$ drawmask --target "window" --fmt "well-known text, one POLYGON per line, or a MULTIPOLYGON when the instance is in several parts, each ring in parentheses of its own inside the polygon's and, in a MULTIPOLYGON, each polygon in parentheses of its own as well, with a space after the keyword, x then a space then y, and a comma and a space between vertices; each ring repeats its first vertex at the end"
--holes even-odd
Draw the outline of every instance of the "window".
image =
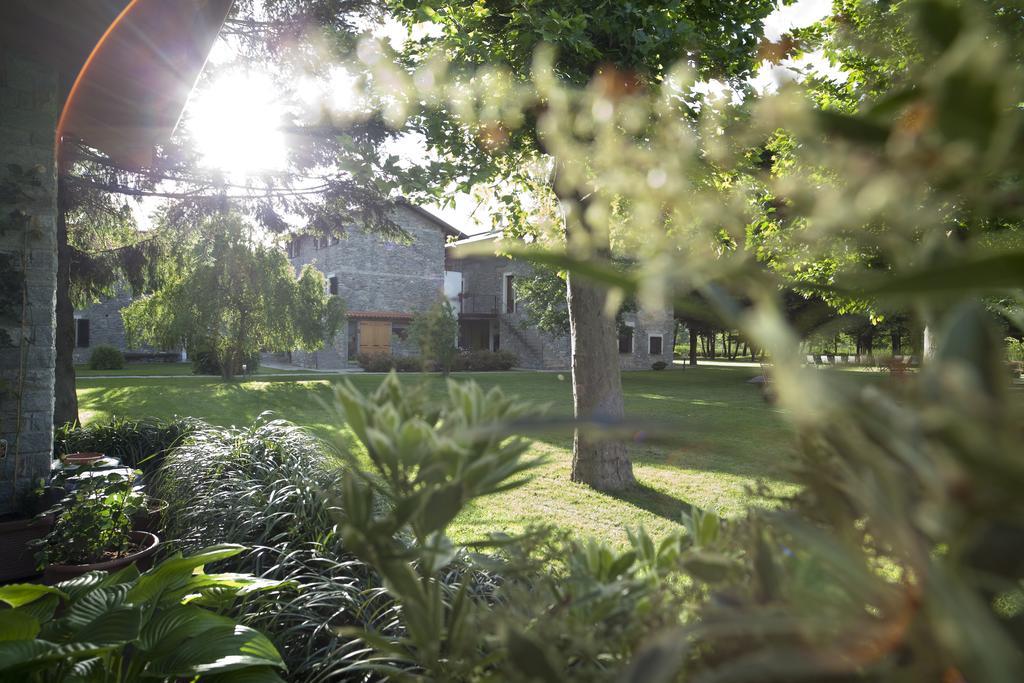
POLYGON ((619 329, 618 348, 620 354, 631 354, 633 351, 633 344, 634 330, 632 326, 626 325, 621 325, 619 329))
POLYGON ((338 277, 333 275, 328 279, 329 285, 329 294, 334 295, 338 295, 338 277))
POLYGON ((79 348, 88 348, 90 345, 90 320, 80 318, 76 320, 76 346, 79 348))
POLYGON ((662 355, 663 351, 663 336, 659 334, 660 335, 649 335, 649 355, 662 355))
POLYGON ((288 246, 287 252, 289 258, 296 258, 300 256, 301 252, 301 237, 296 237, 289 241, 288 246))
POLYGON ((505 305, 505 312, 510 314, 516 312, 516 304, 514 286, 514 274, 504 274, 505 285, 504 289, 505 305))

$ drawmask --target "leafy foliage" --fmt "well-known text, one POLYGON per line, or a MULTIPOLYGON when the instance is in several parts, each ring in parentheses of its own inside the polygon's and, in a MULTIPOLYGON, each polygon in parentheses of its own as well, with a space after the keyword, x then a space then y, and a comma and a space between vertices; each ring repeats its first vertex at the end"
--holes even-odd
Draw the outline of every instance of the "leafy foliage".
POLYGON ((107 345, 99 345, 93 349, 89 359, 88 365, 91 370, 115 370, 122 369, 125 364, 125 359, 123 354, 117 348, 107 345))
POLYGON ((417 315, 410 326, 409 335, 416 343, 427 366, 439 369, 446 375, 451 371, 457 352, 456 341, 458 336, 459 326, 458 320, 450 303, 446 298, 440 298, 426 311, 417 315))
POLYGON ((344 307, 337 297, 327 295, 323 275, 313 268, 304 268, 297 280, 284 254, 274 248, 255 243, 247 234, 246 227, 238 217, 221 216, 210 220, 204 225, 210 234, 183 247, 174 261, 166 264, 162 287, 154 293, 135 301, 121 312, 129 338, 161 347, 171 347, 182 344, 190 348, 207 347, 217 356, 223 377, 230 380, 242 358, 266 349, 317 349, 340 328, 344 307))
POLYGON ((60 513, 52 530, 40 543, 41 548, 37 555, 40 568, 50 565, 92 564, 127 555, 133 550, 132 529, 132 515, 144 506, 144 496, 134 488, 134 479, 117 472, 109 473, 81 479, 74 491, 68 494, 55 510, 60 513))
POLYGON ((237 555, 245 549, 236 545, 217 545, 186 557, 174 555, 141 575, 133 565, 113 574, 96 571, 51 587, 35 584, 16 584, 0 587, 0 600, 10 607, 0 612, 0 672, 5 678, 38 681, 115 681, 148 679, 174 681, 202 676, 205 680, 243 680, 270 683, 281 680, 278 672, 284 668, 280 655, 264 635, 219 613, 239 598, 277 587, 281 584, 240 574, 206 574, 202 570, 205 564, 237 555))

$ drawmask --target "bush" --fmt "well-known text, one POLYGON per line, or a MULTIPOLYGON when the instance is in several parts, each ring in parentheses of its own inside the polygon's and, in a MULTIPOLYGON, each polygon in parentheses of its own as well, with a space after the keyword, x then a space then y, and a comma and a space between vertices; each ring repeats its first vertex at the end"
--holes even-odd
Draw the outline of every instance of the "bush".
POLYGON ((125 364, 125 359, 121 351, 112 346, 106 345, 99 345, 93 350, 88 361, 88 367, 92 370, 118 370, 123 368, 125 364))
POLYGON ((460 351, 453 362, 453 371, 499 371, 510 370, 518 365, 519 359, 515 354, 505 351, 494 352, 482 350, 474 351, 460 351))
MULTIPOLYGON (((220 360, 214 352, 207 349, 200 349, 189 354, 192 361, 192 374, 199 375, 214 375, 219 376, 223 375, 220 360)), ((259 367, 259 353, 244 357, 236 362, 232 375, 241 375, 243 370, 245 364, 247 373, 254 373, 259 367)))
POLYGON ((347 554, 334 528, 340 513, 332 494, 342 488, 343 474, 320 440, 288 422, 260 420, 246 429, 225 429, 206 426, 193 432, 186 442, 169 455, 156 480, 155 494, 169 502, 164 534, 176 548, 187 552, 214 543, 241 543, 253 549, 218 565, 218 571, 254 573, 265 578, 294 582, 294 588, 270 591, 246 600, 238 616, 241 622, 268 633, 288 665, 290 681, 337 680, 339 670, 371 655, 360 641, 336 633, 339 627, 357 626, 388 634, 388 604, 375 590, 380 586, 371 570, 347 554))
POLYGON ((652 370, 659 371, 665 370, 667 367, 667 363, 663 361, 657 361, 652 364, 652 370))
POLYGON ((358 354, 357 363, 367 372, 389 372, 393 370, 399 372, 419 372, 424 370, 424 362, 421 358, 414 356, 396 356, 388 354, 358 354))
POLYGON ((114 417, 110 422, 97 423, 81 427, 66 425, 55 430, 54 441, 54 450, 57 455, 78 452, 98 452, 120 458, 125 466, 148 473, 154 471, 169 450, 182 441, 184 437, 205 425, 201 421, 190 418, 184 418, 171 421, 161 421, 150 419, 134 420, 114 417))

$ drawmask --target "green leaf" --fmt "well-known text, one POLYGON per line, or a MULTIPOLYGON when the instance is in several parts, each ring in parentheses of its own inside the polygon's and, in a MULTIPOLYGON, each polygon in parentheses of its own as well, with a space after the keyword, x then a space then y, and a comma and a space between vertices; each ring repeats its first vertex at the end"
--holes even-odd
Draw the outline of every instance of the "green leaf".
POLYGON ((717 553, 691 550, 684 554, 682 563, 686 571, 695 578, 706 583, 718 583, 727 578, 736 567, 735 561, 728 557, 717 553))
POLYGON ((33 616, 17 610, 8 609, 0 611, 0 641, 23 640, 33 640, 40 631, 40 621, 33 616))
POLYGON ((66 599, 68 597, 66 593, 54 587, 37 584, 11 584, 11 585, 0 587, 0 600, 12 607, 16 608, 34 601, 44 596, 53 595, 66 599))
POLYGON ((863 117, 846 115, 833 110, 816 110, 814 113, 822 129, 828 134, 848 140, 852 142, 876 145, 884 144, 888 140, 890 132, 886 126, 863 117))
POLYGON ((463 501, 461 484, 453 483, 431 492, 426 502, 417 525, 423 531, 428 534, 437 531, 443 531, 458 514, 462 507, 463 501))
POLYGON ((284 664, 277 650, 268 638, 256 630, 243 626, 237 625, 233 627, 218 627, 205 631, 199 637, 191 638, 166 655, 154 658, 147 669, 148 676, 173 678, 222 673, 252 667, 271 667, 284 668, 284 664))
POLYGON ((509 653, 509 663, 530 678, 543 680, 552 683, 558 683, 564 679, 552 662, 548 653, 532 637, 513 629, 507 629, 505 643, 509 653))
POLYGON ((244 669, 219 674, 204 676, 202 680, 206 683, 283 683, 284 681, 274 668, 270 667, 252 667, 244 669))
POLYGON ((246 550, 245 546, 234 544, 221 544, 205 548, 187 557, 175 556, 168 559, 146 572, 136 581, 127 598, 130 602, 138 604, 146 602, 172 585, 187 580, 192 574, 194 570, 208 563, 232 557, 246 550))
POLYGON ((182 640, 193 637, 217 627, 231 627, 233 623, 231 619, 198 607, 184 605, 165 610, 148 622, 142 630, 137 646, 141 649, 147 651, 159 648, 173 648, 182 640))

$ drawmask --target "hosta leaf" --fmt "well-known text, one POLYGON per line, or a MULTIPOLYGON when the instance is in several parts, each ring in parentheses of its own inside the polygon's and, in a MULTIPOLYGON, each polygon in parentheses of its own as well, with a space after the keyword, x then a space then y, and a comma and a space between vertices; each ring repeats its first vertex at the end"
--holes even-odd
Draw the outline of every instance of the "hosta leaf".
POLYGON ((245 669, 237 670, 219 674, 204 676, 202 680, 206 683, 283 683, 284 679, 281 678, 276 669, 269 667, 251 667, 245 669))
POLYGON ((183 642, 171 652, 152 659, 147 670, 147 675, 159 677, 189 677, 202 674, 220 673, 253 666, 285 667, 279 653, 266 636, 248 627, 237 625, 216 627, 205 631, 199 636, 183 642))
POLYGON ((79 643, 57 644, 36 638, 35 640, 12 641, 0 641, 0 672, 19 667, 31 663, 67 659, 72 660, 96 656, 114 649, 113 646, 98 645, 93 643, 79 643))
POLYGON ((88 626, 111 610, 125 604, 125 597, 128 592, 128 586, 112 586, 105 588, 97 588, 72 603, 66 615, 63 619, 72 629, 80 629, 88 626))
POLYGON ((51 595, 55 595, 64 598, 68 595, 58 588, 36 584, 11 584, 11 585, 0 587, 0 600, 12 607, 16 608, 34 601, 44 596, 51 595))
POLYGON ((208 547, 188 557, 175 556, 165 560, 138 578, 128 597, 129 601, 137 604, 148 601, 170 588, 176 587, 193 575, 194 570, 208 563, 228 558, 243 552, 247 548, 237 544, 222 544, 208 547))
POLYGON ((206 631, 218 627, 232 627, 233 623, 230 619, 197 607, 181 606, 165 610, 146 624, 140 635, 138 647, 143 650, 154 650, 158 648, 172 648, 182 640, 197 636, 206 631))
POLYGON ((40 621, 33 616, 18 610, 0 610, 0 641, 25 640, 33 640, 40 631, 40 621))

